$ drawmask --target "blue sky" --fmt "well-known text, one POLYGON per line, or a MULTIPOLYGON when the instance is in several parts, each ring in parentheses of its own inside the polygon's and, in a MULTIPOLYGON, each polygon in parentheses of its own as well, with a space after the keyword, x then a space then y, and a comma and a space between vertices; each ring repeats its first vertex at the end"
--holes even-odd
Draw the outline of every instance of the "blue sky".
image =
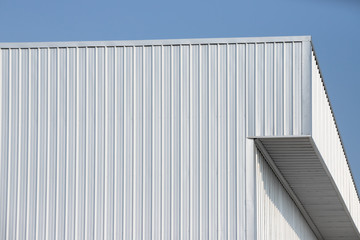
POLYGON ((300 35, 312 35, 316 51, 348 157, 351 165, 355 180, 360 189, 360 126, 359 122, 360 114, 360 96, 359 92, 360 84, 360 0, 280 0, 264 1, 260 0, 244 1, 239 0, 205 1, 190 0, 174 1, 161 1, 157 0, 145 1, 113 1, 109 0, 95 1, 64 0, 56 2, 50 1, 38 1, 0 0, 0 42, 49 41, 77 41, 182 38, 237 37, 300 35))

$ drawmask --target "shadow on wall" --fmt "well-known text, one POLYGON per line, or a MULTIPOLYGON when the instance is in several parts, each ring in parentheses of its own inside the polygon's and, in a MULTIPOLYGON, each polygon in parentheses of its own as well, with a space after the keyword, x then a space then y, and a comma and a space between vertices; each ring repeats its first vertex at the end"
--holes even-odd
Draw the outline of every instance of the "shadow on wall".
POLYGON ((256 188, 257 200, 257 225, 258 223, 257 231, 258 239, 272 239, 277 240, 284 239, 317 239, 300 212, 271 169, 258 150, 256 154, 257 190, 256 188))

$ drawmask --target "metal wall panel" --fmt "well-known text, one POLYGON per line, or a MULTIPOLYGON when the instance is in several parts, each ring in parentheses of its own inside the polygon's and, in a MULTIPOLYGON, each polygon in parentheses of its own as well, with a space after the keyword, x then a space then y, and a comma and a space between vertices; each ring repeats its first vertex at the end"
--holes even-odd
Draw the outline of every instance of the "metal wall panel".
POLYGON ((260 152, 256 151, 256 175, 257 179, 256 183, 257 205, 257 239, 260 240, 277 240, 300 239, 316 240, 316 237, 289 195, 264 159, 260 152))
POLYGON ((312 86, 313 116, 313 137, 315 142, 318 147, 319 151, 325 162, 327 167, 342 198, 344 204, 358 229, 360 228, 360 204, 358 194, 356 188, 347 159, 336 124, 335 118, 331 108, 322 77, 320 73, 318 64, 315 57, 315 53, 313 53, 312 60, 312 86))
POLYGON ((56 238, 81 239, 256 239, 256 216, 255 147, 253 141, 245 136, 264 135, 289 135, 302 133, 304 124, 302 116, 302 83, 310 80, 303 77, 304 45, 309 39, 283 38, 263 40, 237 39, 214 41, 153 42, 89 44, 57 44, 41 47, 30 46, 2 48, 1 53, 1 161, 0 230, 1 238, 52 239, 56 238))
POLYGON ((307 90, 302 88, 303 82, 310 82, 310 79, 303 75, 305 62, 308 60, 303 58, 303 48, 308 45, 303 42, 277 42, 273 43, 269 43, 247 44, 246 52, 247 64, 245 72, 246 77, 248 100, 247 104, 248 110, 247 118, 249 123, 248 136, 276 136, 299 135, 306 131, 304 128, 305 124, 302 116, 304 112, 309 110, 302 110, 304 101, 302 92, 307 90))

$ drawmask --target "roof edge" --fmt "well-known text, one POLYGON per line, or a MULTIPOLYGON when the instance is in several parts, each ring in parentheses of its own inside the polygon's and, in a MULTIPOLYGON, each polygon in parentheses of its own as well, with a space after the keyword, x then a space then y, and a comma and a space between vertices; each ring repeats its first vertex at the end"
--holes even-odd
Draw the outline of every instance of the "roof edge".
POLYGON ((314 55, 315 61, 318 67, 319 75, 320 73, 320 78, 322 82, 325 92, 326 97, 332 114, 335 124, 336 129, 340 142, 343 151, 345 156, 346 162, 348 166, 352 180, 354 186, 358 197, 358 201, 360 202, 360 196, 359 191, 356 184, 352 171, 348 156, 347 155, 343 139, 340 132, 336 118, 330 99, 323 75, 321 70, 320 65, 314 46, 313 42, 311 40, 312 54, 314 55))
POLYGON ((311 41, 311 36, 275 36, 273 37, 255 37, 233 38, 211 38, 177 39, 168 39, 146 40, 135 40, 113 41, 90 41, 48 42, 0 42, 0 48, 47 48, 70 47, 96 47, 100 46, 104 47, 111 46, 140 46, 163 45, 178 45, 201 44, 224 44, 245 43, 288 42, 304 42, 311 41))

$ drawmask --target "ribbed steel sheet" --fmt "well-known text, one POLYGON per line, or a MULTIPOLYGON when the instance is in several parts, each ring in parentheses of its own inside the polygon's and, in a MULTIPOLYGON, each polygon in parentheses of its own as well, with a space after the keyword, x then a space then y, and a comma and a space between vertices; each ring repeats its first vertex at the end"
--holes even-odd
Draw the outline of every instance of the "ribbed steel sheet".
MULTIPOLYGON (((311 45, 309 37, 281 37, 269 38, 137 41, 119 42, 37 43, 0 44, 1 108, 0 149, 0 238, 7 239, 142 239, 256 239, 257 230, 255 148, 253 140, 245 137, 259 135, 298 135, 311 133, 311 45)), ((289 203, 289 211, 295 209, 287 196, 282 201, 289 203)), ((294 214, 298 221, 303 221, 301 215, 294 214)), ((289 224, 282 220, 285 228, 289 224)))
POLYGON ((338 130, 335 119, 325 87, 324 82, 320 73, 319 66, 315 56, 315 52, 313 52, 312 63, 312 99, 313 103, 312 114, 312 119, 313 128, 312 135, 325 162, 332 176, 341 195, 342 199, 348 210, 351 218, 352 218, 357 228, 360 229, 360 204, 358 194, 351 172, 338 130))
POLYGON ((313 232, 309 227, 298 208, 288 194, 288 193, 275 175, 273 171, 265 161, 261 153, 257 150, 256 157, 257 197, 257 225, 258 229, 257 234, 257 239, 260 240, 274 239, 281 240, 298 239, 317 240, 317 239, 313 232))

